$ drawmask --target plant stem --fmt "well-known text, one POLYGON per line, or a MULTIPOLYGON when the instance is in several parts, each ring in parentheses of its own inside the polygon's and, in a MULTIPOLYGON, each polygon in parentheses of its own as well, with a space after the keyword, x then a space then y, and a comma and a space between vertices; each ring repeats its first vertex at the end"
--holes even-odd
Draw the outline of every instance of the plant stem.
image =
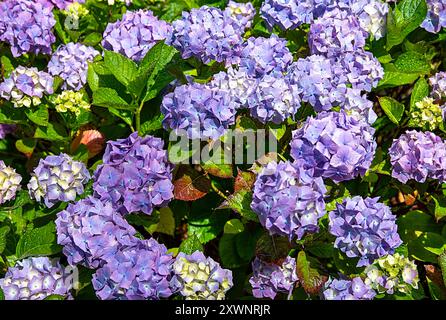
POLYGON ((137 110, 135 115, 136 127, 136 132, 137 130, 139 134, 140 133, 141 125, 141 113, 144 105, 144 101, 142 101, 139 106, 137 110))
POLYGON ((211 186, 214 192, 215 192, 221 197, 226 200, 228 200, 228 197, 221 191, 216 187, 213 181, 211 181, 211 186))

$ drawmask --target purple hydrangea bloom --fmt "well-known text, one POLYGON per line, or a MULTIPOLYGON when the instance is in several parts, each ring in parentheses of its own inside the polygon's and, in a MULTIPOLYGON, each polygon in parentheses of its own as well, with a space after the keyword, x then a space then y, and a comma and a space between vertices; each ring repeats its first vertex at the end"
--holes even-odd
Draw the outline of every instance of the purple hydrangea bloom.
POLYGON ((102 300, 142 300, 144 299, 157 300, 161 298, 167 298, 173 294, 176 288, 172 286, 172 265, 174 261, 171 255, 167 253, 167 248, 153 239, 143 241, 139 240, 134 246, 120 250, 114 255, 110 257, 105 265, 98 269, 93 276, 92 283, 98 297, 102 300))
POLYGON ((120 214, 114 210, 113 206, 108 202, 103 202, 92 197, 89 197, 68 206, 67 209, 58 213, 56 222, 57 230, 57 242, 63 246, 63 252, 71 265, 81 264, 89 268, 96 268, 115 256, 123 248, 134 245, 136 240, 134 236, 136 232, 120 214))
POLYGON ((443 0, 427 0, 428 9, 428 13, 426 18, 420 26, 429 32, 434 33, 439 33, 442 28, 446 27, 446 2, 443 0))
POLYGON ((398 139, 394 140, 392 145, 389 150, 389 154, 392 166, 392 176, 401 182, 405 184, 408 180, 412 179, 423 184, 429 178, 434 179, 438 179, 441 183, 446 181, 446 144, 442 139, 431 132, 420 132, 412 130, 401 135, 398 139))
POLYGON ((108 142, 103 159, 103 164, 99 166, 94 175, 95 181, 93 187, 95 196, 104 201, 110 201, 119 213, 124 215, 135 212, 142 212, 150 215, 155 207, 165 207, 173 198, 173 194, 172 173, 173 167, 168 161, 167 156, 167 152, 163 149, 164 143, 160 138, 149 136, 142 138, 135 132, 125 139, 120 139, 116 141, 108 142))
POLYGON ((328 5, 332 4, 333 0, 304 0, 300 1, 292 0, 268 0, 264 1, 260 11, 262 17, 266 22, 269 28, 273 28, 277 24, 282 30, 295 29, 302 24, 311 24, 316 19, 320 17, 326 10, 328 5))
POLYGON ((340 10, 336 8, 336 9, 327 12, 320 18, 315 21, 310 27, 308 38, 310 49, 312 54, 320 54, 330 58, 335 57, 346 52, 355 52, 364 48, 367 36, 367 32, 362 29, 357 18, 349 12, 344 10, 340 10))
POLYGON ((36 106, 41 103, 41 98, 43 98, 45 94, 53 94, 53 77, 47 73, 39 70, 33 67, 29 68, 18 66, 11 74, 9 78, 5 79, 4 82, 0 83, 0 96, 12 102, 15 107, 31 107, 32 105, 36 106))
POLYGON ((441 71, 437 73, 433 76, 429 78, 429 82, 432 88, 431 95, 434 99, 440 100, 441 99, 446 98, 446 72, 441 71))
POLYGON ((88 62, 92 62, 96 56, 100 54, 99 52, 91 47, 86 46, 79 43, 67 43, 69 44, 60 46, 53 55, 48 65, 48 72, 53 76, 58 76, 64 80, 62 87, 62 89, 67 90, 71 89, 78 91, 86 84, 88 67, 88 62))
POLYGON ((389 8, 388 4, 379 0, 342 0, 338 2, 341 7, 342 4, 356 16, 358 20, 361 27, 376 39, 380 39, 384 36, 386 31, 387 15, 389 11, 389 8))
POLYGON ((287 46, 286 48, 287 41, 278 37, 277 35, 273 34, 269 38, 259 37, 250 37, 245 43, 241 52, 241 59, 240 66, 246 69, 251 76, 260 77, 273 71, 280 72, 284 72, 293 61, 293 57, 287 46))
POLYGON ((258 79, 251 76, 245 68, 237 68, 229 67, 226 72, 223 71, 215 74, 212 80, 209 84, 209 87, 218 89, 227 92, 232 98, 237 105, 237 108, 243 107, 247 107, 248 99, 251 95, 257 89, 258 79))
POLYGON ((44 6, 52 9, 55 7, 56 7, 61 10, 65 9, 71 4, 75 2, 79 3, 83 3, 86 1, 84 0, 38 0, 35 2, 38 2, 42 4, 44 6))
POLYGON ((121 20, 108 24, 103 36, 102 46, 107 50, 111 50, 119 53, 135 61, 140 61, 146 54, 158 41, 170 38, 172 30, 171 26, 167 22, 160 20, 154 16, 152 11, 148 10, 139 10, 134 12, 129 11, 124 14, 121 20))
POLYGON ((256 14, 256 10, 253 5, 249 2, 245 3, 240 3, 230 0, 227 6, 226 11, 228 11, 233 20, 238 23, 241 28, 246 29, 250 28, 252 26, 253 20, 256 14))
POLYGON ((260 172, 254 185, 253 199, 251 205, 252 210, 258 214, 261 224, 272 234, 287 236, 290 241, 295 238, 300 239, 307 233, 314 233, 319 230, 318 221, 321 217, 325 215, 325 206, 324 197, 326 190, 322 178, 314 178, 310 169, 309 171, 299 164, 294 165, 289 162, 271 162, 260 172))
POLYGON ((46 7, 39 3, 29 0, 8 0, 0 2, 0 41, 4 41, 11 45, 11 51, 14 57, 18 57, 28 52, 36 54, 51 54, 51 45, 55 42, 56 38, 52 32, 52 29, 56 23, 50 7, 46 7))
POLYGON ((291 155, 296 161, 301 161, 305 168, 310 168, 314 170, 314 176, 319 177, 329 178, 337 183, 339 182, 353 179, 358 176, 363 176, 369 168, 373 160, 377 145, 373 137, 375 130, 367 123, 347 114, 342 110, 339 112, 322 112, 315 117, 309 117, 301 128, 293 132, 293 139, 291 142, 291 155))
POLYGON ((369 92, 378 85, 379 81, 383 79, 384 75, 384 71, 379 61, 374 57, 372 53, 362 50, 358 50, 354 52, 347 52, 339 57, 338 62, 345 70, 345 75, 347 76, 348 82, 356 89, 360 89, 369 92))
POLYGON ((338 64, 320 55, 313 55, 306 58, 301 58, 290 66, 286 75, 291 85, 295 86, 300 93, 302 102, 309 102, 317 112, 325 110, 329 110, 334 106, 342 104, 344 102, 347 89, 347 77, 344 69, 338 64))
POLYGON ((291 294, 298 280, 296 269, 296 259, 288 256, 283 263, 279 265, 272 263, 268 263, 264 262, 257 257, 252 264, 253 274, 249 281, 252 287, 253 296, 257 298, 267 298, 274 299, 278 293, 284 293, 291 294))
POLYGON ((359 121, 363 120, 372 125, 377 119, 377 115, 373 109, 373 102, 367 99, 367 97, 364 93, 364 96, 359 89, 354 89, 348 88, 345 97, 345 102, 340 107, 348 114, 354 117, 359 121))
POLYGON ((12 167, 6 166, 4 162, 0 159, 0 205, 15 198, 16 192, 21 189, 21 184, 22 179, 21 175, 16 172, 12 167))
POLYGON ((288 118, 294 116, 301 105, 298 91, 290 85, 288 80, 279 73, 269 74, 262 77, 258 83, 255 90, 248 99, 248 106, 251 112, 251 116, 263 123, 271 122, 277 124, 283 123, 288 118))
POLYGON ((397 231, 396 216, 392 214, 390 208, 382 203, 378 202, 379 198, 362 198, 357 196, 352 198, 346 198, 342 203, 338 203, 335 210, 329 213, 329 230, 332 235, 336 236, 334 246, 346 254, 350 258, 356 257, 360 258, 357 264, 358 267, 365 266, 372 264, 374 260, 389 254, 393 254, 396 248, 403 244, 397 231))
POLYGON ((224 11, 214 7, 202 6, 201 8, 193 9, 189 12, 182 12, 182 19, 172 22, 173 30, 172 37, 165 42, 175 47, 181 52, 184 59, 195 57, 199 59, 204 63, 208 63, 214 60, 218 62, 224 62, 228 66, 239 62, 240 51, 242 47, 244 29, 231 15, 230 9, 224 11))
MULTIPOLYGON (((6 138, 7 135, 15 132, 16 128, 16 125, 4 124, 0 124, 0 139, 2 139, 6 138)), ((1 83, 0 86, 1 88, 1 83)))
POLYGON ((28 184, 29 195, 38 202, 43 201, 49 209, 59 201, 67 202, 76 200, 77 195, 82 195, 84 191, 84 185, 90 180, 90 174, 84 163, 78 161, 74 161, 71 157, 66 154, 61 154, 57 156, 48 156, 44 159, 40 159, 38 166, 34 170, 31 176, 30 182, 28 184))
POLYGON ((325 300, 372 300, 376 296, 376 292, 369 286, 365 284, 363 280, 359 276, 350 280, 346 280, 330 279, 326 282, 324 290, 322 294, 325 300))
POLYGON ((232 274, 231 270, 221 268, 221 266, 210 257, 206 258, 202 252, 196 251, 191 255, 187 255, 181 252, 177 257, 173 265, 173 273, 174 271, 173 283, 174 287, 179 289, 180 294, 188 300, 224 300, 226 292, 233 286, 232 274))
POLYGON ((62 267, 58 260, 51 260, 47 257, 32 257, 17 262, 14 267, 10 267, 6 273, 4 278, 0 279, 0 287, 3 291, 6 300, 42 300, 51 295, 58 295, 71 298, 70 292, 73 286, 74 276, 71 269, 62 267))
POLYGON ((177 87, 173 92, 166 95, 162 101, 161 110, 165 117, 163 121, 164 128, 174 130, 179 137, 183 132, 187 132, 187 136, 191 139, 211 139, 215 140, 222 136, 231 125, 235 123, 235 116, 238 105, 227 91, 217 89, 203 84, 194 83, 177 87))

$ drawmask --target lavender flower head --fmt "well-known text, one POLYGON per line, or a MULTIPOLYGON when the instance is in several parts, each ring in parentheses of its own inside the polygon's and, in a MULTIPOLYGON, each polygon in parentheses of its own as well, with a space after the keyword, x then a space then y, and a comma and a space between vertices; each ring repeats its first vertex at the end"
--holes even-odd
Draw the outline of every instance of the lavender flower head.
POLYGON ((233 18, 229 9, 224 11, 214 7, 202 6, 201 8, 193 9, 189 12, 183 12, 180 20, 174 21, 172 25, 173 29, 172 37, 165 42, 171 45, 180 51, 184 59, 195 57, 207 64, 213 60, 220 62, 224 62, 227 66, 238 63, 243 39, 244 28, 240 26, 238 21, 233 18))
POLYGON ((259 37, 250 37, 245 43, 241 52, 241 59, 240 66, 247 69, 249 74, 256 77, 260 77, 273 71, 280 72, 284 72, 293 61, 293 57, 287 46, 286 48, 287 41, 278 37, 277 35, 273 34, 269 38, 259 37))
POLYGON ((45 7, 47 7, 53 9, 53 7, 56 7, 61 10, 66 9, 70 4, 75 3, 83 3, 86 1, 84 0, 38 0, 36 1, 40 3, 45 7))
POLYGON ((53 77, 46 72, 40 71, 36 68, 27 68, 19 65, 11 74, 9 78, 5 79, 4 82, 0 83, 0 96, 12 102, 15 107, 30 107, 39 105, 44 95, 53 93, 53 77))
POLYGON ((324 290, 322 294, 325 300, 372 300, 376 296, 376 292, 367 285, 360 277, 356 277, 351 280, 344 280, 330 279, 326 282, 324 290))
POLYGON ((291 294, 298 280, 296 272, 296 259, 288 256, 283 263, 279 265, 272 263, 266 263, 256 257, 252 264, 253 274, 249 281, 252 287, 253 296, 257 298, 267 298, 274 299, 278 293, 282 293, 291 294))
POLYGON ((235 123, 235 116, 238 105, 227 91, 220 90, 206 85, 194 83, 177 87, 173 92, 166 95, 162 101, 161 110, 165 117, 163 121, 164 129, 173 129, 179 137, 185 131, 190 139, 211 139, 215 140, 222 136, 231 125, 235 123))
POLYGON ((34 169, 27 187, 29 191, 30 196, 38 202, 43 202, 49 209, 60 201, 67 202, 75 200, 77 196, 83 194, 84 190, 84 185, 90 180, 90 174, 84 163, 78 161, 74 161, 69 155, 63 153, 57 156, 48 156, 44 159, 40 159, 38 166, 34 169))
POLYGON ((366 94, 362 95, 361 90, 348 88, 345 97, 345 102, 340 107, 349 115, 355 118, 359 121, 365 121, 371 125, 375 122, 377 118, 377 114, 373 111, 373 102, 367 99, 366 94))
POLYGON ((0 279, 0 288, 4 291, 5 300, 42 300, 51 295, 58 295, 71 298, 70 292, 73 286, 73 278, 72 269, 62 267, 58 260, 51 260, 47 257, 32 257, 17 262, 15 266, 9 268, 4 278, 0 279))
POLYGON ((119 251, 109 259, 106 264, 96 271, 93 276, 92 283, 98 297, 102 300, 142 300, 144 299, 157 300, 161 298, 167 298, 173 294, 176 288, 172 286, 172 265, 174 261, 171 255, 167 253, 167 248, 153 239, 143 241, 139 240, 133 247, 129 247, 119 251))
POLYGON ((197 251, 191 255, 186 255, 182 252, 177 256, 173 266, 174 275, 173 280, 175 287, 180 288, 179 292, 188 300, 224 300, 226 292, 233 286, 232 273, 230 270, 221 268, 219 264, 209 257, 207 259, 202 252, 197 251))
POLYGON ((433 76, 429 78, 429 82, 432 88, 431 95, 434 99, 439 100, 445 98, 446 98, 446 72, 441 71, 437 73, 433 76))
POLYGON ((117 52, 135 61, 140 61, 153 46, 159 41, 167 39, 171 36, 172 29, 170 25, 154 16, 152 11, 148 10, 139 10, 135 12, 129 11, 124 14, 121 20, 108 24, 103 36, 102 46, 107 50, 117 52))
POLYGON ((374 260, 389 254, 393 254, 395 249, 403 243, 397 233, 396 216, 392 214, 390 208, 382 203, 378 202, 379 198, 362 198, 357 196, 352 198, 347 198, 341 203, 337 204, 336 209, 329 213, 329 232, 336 237, 334 246, 346 254, 348 258, 359 257, 357 265, 359 267, 370 265, 374 260))
POLYGON ((0 205, 15 198, 16 192, 21 189, 21 184, 22 179, 21 175, 16 172, 12 167, 6 166, 4 162, 0 159, 0 205))
POLYGON ((342 110, 339 112, 322 112, 315 117, 308 117, 302 127, 293 132, 293 138, 291 142, 291 156, 297 161, 301 161, 303 166, 308 169, 313 169, 315 177, 329 178, 337 183, 343 181, 351 180, 359 176, 363 176, 369 168, 373 160, 377 145, 373 136, 375 131, 369 124, 362 120, 358 120, 354 117, 347 114, 342 110))
POLYGON ((8 134, 14 133, 17 127, 15 126, 17 125, 4 124, 0 124, 0 139, 5 139, 8 134))
POLYGON ((48 72, 53 76, 58 76, 64 80, 62 87, 63 90, 68 90, 70 89, 78 91, 86 84, 88 67, 88 62, 92 62, 96 56, 100 54, 99 52, 91 47, 86 46, 79 43, 67 43, 69 44, 60 46, 53 55, 48 65, 48 72))
POLYGON ((391 148, 389 150, 389 154, 392 167, 392 176, 404 184, 411 179, 423 184, 428 178, 432 179, 436 179, 442 182, 446 181, 446 145, 442 139, 431 132, 418 132, 412 129, 393 141, 391 148))
POLYGON ((270 29, 277 25, 283 30, 294 30, 302 24, 310 24, 324 13, 327 8, 327 6, 331 4, 333 0, 304 0, 300 1, 290 0, 265 0, 260 10, 260 12, 262 17, 265 21, 270 29))
POLYGON ((387 19, 387 15, 389 11, 389 7, 387 3, 379 0, 344 0, 340 3, 344 2, 357 18, 361 27, 376 39, 380 39, 385 36, 387 19))
POLYGON ((316 178, 312 176, 311 170, 306 170, 300 164, 293 165, 288 162, 270 162, 261 172, 257 178, 254 186, 253 199, 251 205, 252 210, 256 212, 262 225, 269 231, 271 235, 280 235, 288 237, 290 241, 296 238, 299 240, 306 234, 319 232, 318 221, 325 213, 325 206, 324 197, 326 190, 322 178, 316 178))
POLYGON ((230 0, 227 6, 226 11, 228 11, 231 17, 239 24, 241 28, 247 29, 252 26, 253 20, 256 14, 256 10, 253 5, 249 2, 245 3, 240 3, 230 0))
POLYGON ((120 214, 115 211, 110 202, 103 202, 92 197, 89 197, 68 206, 66 210, 62 211, 57 214, 56 224, 57 230, 57 243, 63 246, 63 251, 70 265, 75 265, 80 264, 90 268, 96 268, 102 265, 106 261, 113 258, 117 253, 126 247, 134 245, 135 241, 134 236, 136 232, 120 214))
POLYGON ((255 92, 248 98, 248 106, 251 112, 251 116, 263 123, 271 122, 277 124, 283 123, 288 118, 294 116, 301 105, 298 90, 292 87, 287 80, 279 72, 274 74, 266 75, 258 82, 255 92))
POLYGON ((347 89, 347 76, 344 68, 330 60, 320 55, 313 55, 306 58, 302 58, 293 64, 288 68, 288 72, 286 76, 291 85, 296 87, 300 95, 303 102, 308 102, 318 112, 325 110, 329 110, 333 107, 341 104, 344 102, 347 89))
POLYGON ((95 196, 102 201, 110 201, 118 212, 124 215, 135 212, 141 212, 150 215, 155 207, 165 207, 173 198, 173 193, 172 174, 173 166, 168 162, 167 153, 163 148, 164 143, 161 139, 151 136, 139 137, 137 131, 125 139, 120 139, 116 141, 108 142, 103 159, 103 164, 99 166, 94 175, 95 181, 93 187, 95 196))
POLYGON ((421 25, 421 27, 428 31, 432 33, 436 33, 440 32, 442 28, 446 27, 446 3, 442 0, 427 0, 428 9, 428 13, 426 18, 421 25))
POLYGON ((344 10, 334 9, 334 10, 327 12, 320 18, 315 21, 310 27, 310 31, 308 35, 308 40, 311 53, 324 55, 330 58, 335 57, 346 52, 355 52, 364 48, 367 36, 367 32, 362 29, 357 18, 349 12, 344 10))
POLYGON ((4 41, 11 45, 11 52, 14 57, 18 57, 28 52, 36 54, 51 54, 51 46, 56 40, 52 30, 56 22, 50 7, 46 7, 37 2, 29 0, 8 0, 0 2, 0 41, 4 41))

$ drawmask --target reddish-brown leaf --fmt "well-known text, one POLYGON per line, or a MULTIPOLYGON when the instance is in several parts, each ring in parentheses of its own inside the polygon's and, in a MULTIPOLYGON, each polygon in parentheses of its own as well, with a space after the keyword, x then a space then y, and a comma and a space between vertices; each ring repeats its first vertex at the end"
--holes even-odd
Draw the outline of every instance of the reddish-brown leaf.
POLYGON ((189 166, 181 166, 178 171, 176 177, 174 184, 174 193, 175 199, 186 201, 193 201, 201 198, 205 196, 209 191, 211 187, 211 182, 205 174, 200 173, 193 169, 189 166))
POLYGON ((237 192, 244 190, 249 191, 251 191, 256 179, 256 175, 252 172, 248 172, 242 171, 239 168, 237 176, 235 180, 234 191, 237 192))

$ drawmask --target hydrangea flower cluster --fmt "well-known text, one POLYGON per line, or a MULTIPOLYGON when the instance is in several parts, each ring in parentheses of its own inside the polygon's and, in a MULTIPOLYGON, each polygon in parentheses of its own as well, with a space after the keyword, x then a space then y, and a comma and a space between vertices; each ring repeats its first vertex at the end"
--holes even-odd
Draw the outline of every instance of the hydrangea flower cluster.
POLYGON ((397 232, 396 217, 392 213, 389 207, 382 203, 378 202, 379 198, 363 198, 356 196, 352 198, 346 198, 342 203, 338 203, 335 210, 329 213, 329 230, 332 235, 336 236, 334 246, 339 249, 351 258, 356 257, 360 258, 357 264, 358 267, 370 265, 374 260, 389 254, 393 254, 394 250, 403 243, 402 242, 397 232))
POLYGON ((285 293, 290 294, 292 291, 298 280, 296 270, 296 259, 288 256, 283 263, 279 265, 272 263, 266 263, 256 257, 252 264, 253 274, 249 281, 252 287, 253 296, 257 298, 267 298, 274 299, 278 293, 285 293))
POLYGON ((97 50, 79 43, 67 43, 69 44, 60 46, 53 55, 48 65, 48 72, 53 76, 58 76, 64 80, 61 88, 65 90, 70 89, 77 91, 81 89, 86 84, 88 67, 88 62, 92 62, 96 56, 100 54, 97 50))
POLYGON ((439 33, 442 28, 446 27, 446 3, 442 0, 427 0, 428 9, 428 13, 426 18, 420 26, 429 32, 434 33, 439 33))
POLYGON ((300 98, 296 89, 292 87, 285 77, 284 77, 279 73, 269 75, 269 74, 262 77, 258 83, 254 92, 248 97, 248 106, 251 112, 251 116, 263 123, 271 122, 277 124, 283 123, 287 118, 295 115, 300 106, 300 98))
POLYGON ((135 212, 142 212, 150 215, 155 207, 164 207, 173 199, 172 166, 167 159, 167 153, 163 148, 164 143, 160 138, 156 138, 151 136, 139 137, 137 131, 125 139, 120 139, 116 141, 108 142, 103 159, 103 164, 99 166, 94 175, 95 182, 93 186, 95 197, 104 201, 110 201, 118 212, 124 215, 135 212))
POLYGON ((122 248, 133 246, 136 241, 134 237, 136 231, 124 220, 120 214, 115 211, 111 203, 101 201, 93 197, 89 197, 69 205, 66 210, 61 211, 57 215, 56 223, 57 231, 57 242, 63 246, 63 251, 70 265, 81 264, 89 268, 96 268, 115 256, 122 248))
POLYGON ((376 292, 367 285, 360 277, 356 277, 351 280, 337 279, 330 279, 325 285, 324 290, 322 294, 325 300, 372 300, 376 296, 376 292))
POLYGON ((244 3, 240 3, 230 0, 225 11, 229 11, 230 16, 239 24, 241 28, 247 29, 252 26, 253 20, 256 14, 256 11, 254 7, 251 2, 244 3))
POLYGON ((16 192, 21 189, 21 184, 22 178, 20 174, 16 173, 15 169, 11 167, 5 165, 4 161, 0 160, 0 205, 15 198, 16 192))
POLYGON ((438 72, 433 76, 429 78, 429 82, 432 88, 431 95, 434 99, 439 100, 445 98, 446 98, 446 72, 438 72))
POLYGON ((55 107, 57 112, 63 113, 67 112, 71 112, 78 116, 82 110, 86 111, 90 110, 90 104, 86 101, 82 92, 77 92, 70 90, 66 90, 57 96, 54 100, 55 107))
POLYGON ((28 52, 36 54, 51 54, 51 46, 56 39, 51 29, 57 24, 50 7, 43 6, 42 4, 35 1, 27 0, 5 0, 0 3, 0 41, 4 41, 11 45, 11 52, 14 57, 18 57, 28 52))
POLYGON ((311 171, 305 169, 299 164, 293 165, 288 162, 270 162, 261 172, 258 176, 254 185, 253 198, 251 205, 252 210, 258 214, 261 224, 272 234, 287 236, 290 241, 295 238, 300 239, 307 233, 314 233, 319 230, 318 221, 325 213, 325 208, 324 195, 326 191, 323 180, 312 176, 311 171))
POLYGON ((383 293, 392 294, 396 291, 402 293, 410 293, 414 289, 418 289, 419 278, 417 268, 414 262, 396 252, 395 254, 386 256, 377 260, 371 265, 366 268, 364 272, 366 275, 365 283, 371 287, 379 293, 383 293))
POLYGON ((68 268, 61 266, 58 260, 51 260, 47 257, 32 257, 17 262, 15 266, 9 268, 4 278, 0 279, 0 287, 4 294, 6 300, 42 300, 51 295, 58 295, 70 298, 71 296, 70 292, 73 286, 73 276, 68 268))
POLYGON ((4 139, 7 135, 12 133, 15 132, 16 128, 16 126, 15 125, 5 124, 0 124, 0 139, 4 139))
POLYGON ((43 202, 49 209, 60 201, 67 202, 75 200, 77 195, 83 194, 84 190, 84 185, 90 180, 90 174, 84 163, 78 161, 74 161, 71 157, 63 153, 57 156, 48 156, 44 159, 40 159, 38 166, 34 170, 28 185, 29 195, 38 202, 43 202))
POLYGON ((15 107, 30 107, 39 105, 45 94, 53 94, 53 77, 47 73, 39 70, 33 67, 29 68, 18 66, 11 74, 9 78, 5 79, 4 82, 0 83, 0 96, 12 102, 15 107))
POLYGON ((180 137, 184 131, 190 139, 211 139, 215 140, 222 136, 230 126, 235 123, 235 117, 237 104, 227 91, 222 90, 201 84, 193 83, 191 84, 183 85, 175 88, 174 92, 167 94, 163 99, 161 107, 161 111, 164 115, 163 125, 166 130, 171 129, 180 137))
POLYGON ((343 0, 338 2, 338 6, 342 7, 347 8, 356 16, 359 22, 360 26, 377 40, 384 37, 386 31, 387 15, 389 11, 389 7, 387 3, 379 0, 343 0))
POLYGON ((358 121, 365 120, 367 123, 372 124, 376 121, 377 115, 373 109, 373 102, 367 99, 367 96, 360 91, 359 89, 355 89, 347 88, 344 105, 342 105, 342 109, 348 114, 357 119, 358 121))
POLYGON ((159 41, 169 39, 171 35, 172 29, 170 25, 154 16, 152 11, 148 10, 139 10, 134 12, 129 11, 124 14, 121 20, 108 24, 103 36, 102 46, 107 50, 111 50, 119 53, 135 61, 140 61, 153 46, 159 41))
POLYGON ((341 181, 351 180, 358 176, 363 176, 369 168, 373 160, 375 151, 377 146, 373 136, 375 130, 363 120, 359 121, 352 116, 348 115, 343 111, 338 112, 321 112, 315 117, 309 117, 302 127, 293 132, 293 138, 291 142, 291 155, 296 161, 300 161, 305 168, 314 169, 314 177, 320 177, 329 178, 337 183, 341 181))
POLYGON ((89 10, 83 5, 78 2, 74 2, 70 4, 61 12, 64 14, 68 17, 73 21, 77 21, 81 18, 86 16, 89 14, 89 10))
POLYGON ((392 177, 404 183, 411 179, 421 183, 425 182, 428 178, 440 180, 440 182, 446 181, 446 145, 442 139, 431 132, 419 132, 414 130, 410 130, 403 134, 397 139, 394 140, 389 150, 389 154, 392 167, 392 177))
POLYGON ((53 7, 56 7, 61 10, 66 9, 66 8, 74 3, 83 3, 86 1, 84 0, 39 0, 35 1, 38 2, 45 6, 46 7, 53 9, 53 7))
POLYGON ((287 41, 278 37, 277 35, 273 34, 269 38, 259 37, 250 37, 244 44, 241 53, 241 57, 240 66, 248 71, 249 74, 255 77, 260 77, 266 74, 268 74, 274 71, 279 72, 285 72, 287 68, 293 61, 293 57, 286 45, 287 41))
POLYGON ((260 12, 262 17, 271 29, 276 25, 285 30, 294 30, 302 24, 309 24, 322 15, 333 0, 305 0, 301 1, 287 0, 267 0, 264 1, 260 12))
POLYGON ((218 62, 224 62, 228 66, 239 62, 240 52, 242 48, 244 28, 240 27, 239 22, 231 14, 231 10, 223 10, 213 7, 203 6, 197 9, 193 8, 190 12, 183 11, 181 20, 174 21, 172 25, 173 29, 172 37, 165 42, 175 47, 181 52, 184 59, 195 57, 199 59, 204 63, 208 63, 214 60, 218 62))
POLYGON ((434 130, 440 128, 443 124, 443 122, 446 110, 446 106, 441 106, 434 102, 434 99, 430 97, 427 97, 422 100, 416 103, 410 114, 410 125, 422 128, 428 130, 434 130))
POLYGON ((157 300, 161 298, 167 298, 173 294, 176 289, 172 284, 172 265, 174 261, 171 255, 167 253, 167 248, 153 239, 143 241, 139 240, 136 245, 118 251, 108 259, 106 264, 96 271, 93 277, 92 283, 98 297, 102 300, 140 300, 144 299, 157 300))

